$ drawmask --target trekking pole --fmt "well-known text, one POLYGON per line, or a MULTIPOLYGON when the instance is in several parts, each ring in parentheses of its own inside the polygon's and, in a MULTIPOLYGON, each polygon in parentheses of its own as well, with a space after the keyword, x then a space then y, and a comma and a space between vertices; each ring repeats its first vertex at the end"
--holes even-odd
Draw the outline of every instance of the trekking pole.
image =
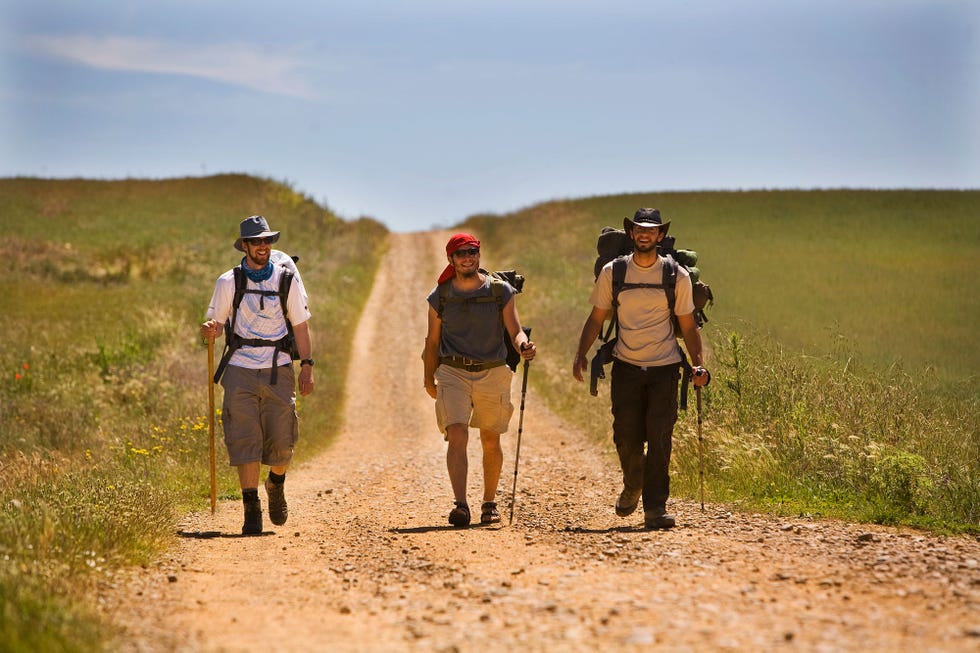
POLYGON ((702 390, 701 386, 695 386, 697 409, 697 430, 699 449, 699 468, 700 494, 701 510, 704 511, 704 464, 703 449, 702 426, 702 390))
MULTIPOLYGON (((518 435, 515 456, 515 464, 514 477, 512 491, 512 498, 510 508, 509 525, 513 524, 514 509, 516 501, 516 490, 521 439, 523 426, 523 422, 529 365, 529 361, 524 360, 523 365, 523 375, 518 435)), ((531 327, 523 327, 525 333, 530 339, 531 327)))
POLYGON ((214 516, 216 509, 216 480, 215 457, 215 415, 214 376, 214 337, 208 337, 208 368, 209 374, 208 378, 209 396, 209 446, 210 468, 210 492, 211 512, 214 516))

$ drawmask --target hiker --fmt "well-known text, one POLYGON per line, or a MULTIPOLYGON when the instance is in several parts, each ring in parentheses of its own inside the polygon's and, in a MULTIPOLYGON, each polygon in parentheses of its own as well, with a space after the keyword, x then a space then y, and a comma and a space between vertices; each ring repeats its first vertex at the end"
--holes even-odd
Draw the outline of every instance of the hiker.
POLYGON ((448 444, 446 461, 455 502, 448 521, 455 527, 466 527, 472 522, 466 494, 468 465, 467 446, 470 426, 479 429, 483 452, 484 488, 480 524, 499 523, 500 517, 495 499, 503 462, 499 436, 507 430, 514 408, 509 397, 513 371, 506 365, 507 347, 503 337, 509 337, 522 358, 529 361, 535 357, 536 348, 520 325, 514 296, 517 291, 507 282, 495 279, 480 269, 480 241, 470 234, 460 233, 451 237, 446 246, 448 264, 428 297, 428 324, 423 355, 425 391, 434 399, 438 426, 448 444))
POLYGON ((261 505, 258 493, 261 463, 270 466, 265 485, 268 500, 269 519, 276 525, 284 525, 289 514, 284 492, 285 475, 298 437, 294 372, 291 351, 293 343, 301 361, 298 383, 300 395, 309 395, 314 389, 312 345, 308 322, 310 315, 301 283, 286 267, 272 262, 272 244, 278 241, 280 232, 271 231, 265 217, 256 215, 243 220, 234 247, 245 254, 240 264, 218 277, 201 332, 204 338, 213 339, 226 329, 226 350, 216 376, 224 388, 222 423, 230 465, 237 467, 244 505, 243 535, 261 534, 263 528, 261 505), (237 297, 240 303, 236 311, 236 278, 242 281, 237 297), (289 283, 283 288, 279 283, 284 279, 289 283), (286 301, 281 301, 284 290, 286 301))
MULTIPOLYGON (((665 511, 669 492, 669 467, 673 431, 678 409, 678 386, 686 359, 677 341, 664 288, 635 288, 621 291, 616 315, 619 323, 618 339, 613 349, 611 388, 613 435, 623 474, 623 489, 615 505, 616 514, 623 518, 634 513, 642 496, 645 529, 673 528, 676 519, 665 511)), ((626 284, 661 284, 666 259, 658 254, 657 245, 666 236, 671 221, 663 222, 657 209, 643 208, 636 211, 633 219, 624 218, 624 228, 633 242, 633 253, 626 255, 626 284)), ((575 380, 582 381, 587 366, 586 355, 602 329, 603 322, 613 316, 612 261, 602 267, 590 298, 593 308, 583 327, 572 369, 575 380)), ((711 376, 703 366, 701 337, 693 314, 692 284, 688 272, 678 265, 674 311, 688 351, 695 386, 705 386, 711 376)))

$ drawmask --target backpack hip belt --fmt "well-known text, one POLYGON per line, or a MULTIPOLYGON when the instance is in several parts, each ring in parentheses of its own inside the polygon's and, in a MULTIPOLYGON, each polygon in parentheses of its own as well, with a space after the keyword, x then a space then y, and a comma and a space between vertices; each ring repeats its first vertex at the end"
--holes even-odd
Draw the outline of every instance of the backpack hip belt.
POLYGON ((477 372, 502 366, 506 364, 506 360, 486 361, 479 361, 460 356, 452 356, 448 357, 439 357, 440 364, 444 364, 449 366, 471 372, 477 372))
POLYGON ((275 348, 270 375, 270 385, 276 385, 278 378, 278 356, 280 352, 290 353, 292 342, 289 336, 277 340, 251 339, 242 338, 236 334, 232 334, 224 351, 217 367, 213 382, 218 383, 234 352, 243 346, 258 347, 271 347, 275 348))

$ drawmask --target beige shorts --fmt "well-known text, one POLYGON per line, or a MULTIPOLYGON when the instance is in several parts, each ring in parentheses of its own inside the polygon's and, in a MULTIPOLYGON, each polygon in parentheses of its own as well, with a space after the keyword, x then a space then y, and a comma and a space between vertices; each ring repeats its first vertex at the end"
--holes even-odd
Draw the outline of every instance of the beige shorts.
POLYGON ((513 375, 512 371, 505 365, 478 372, 471 372, 441 364, 436 370, 437 394, 435 405, 438 428, 445 434, 448 426, 455 424, 465 424, 471 427, 499 433, 506 432, 515 408, 509 399, 513 375))
POLYGON ((224 439, 232 466, 255 462, 275 466, 289 465, 298 436, 298 420, 295 401, 295 378, 292 365, 278 367, 277 385, 270 385, 270 369, 249 369, 228 365, 220 382, 224 389, 222 416, 224 439))

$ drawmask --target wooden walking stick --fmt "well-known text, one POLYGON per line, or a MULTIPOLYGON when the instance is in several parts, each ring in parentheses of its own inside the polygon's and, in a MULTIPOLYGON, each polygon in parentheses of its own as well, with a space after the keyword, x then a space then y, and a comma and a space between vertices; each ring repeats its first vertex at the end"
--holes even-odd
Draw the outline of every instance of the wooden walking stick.
POLYGON ((702 426, 702 390, 701 386, 695 386, 697 410, 697 430, 699 449, 699 468, 700 494, 701 510, 704 511, 704 464, 703 449, 702 426))
MULTIPOLYGON (((523 376, 518 434, 515 457, 515 463, 514 476, 510 509, 509 524, 513 523, 514 510, 516 499, 516 489, 518 472, 518 468, 523 422, 529 365, 529 361, 524 359, 523 366, 523 376)), ((530 339, 531 327, 523 327, 524 332, 530 339)))
POLYGON ((210 492, 211 512, 214 516, 216 509, 216 478, 215 455, 215 409, 214 378, 214 337, 208 337, 208 377, 209 399, 209 444, 210 466, 210 492))

